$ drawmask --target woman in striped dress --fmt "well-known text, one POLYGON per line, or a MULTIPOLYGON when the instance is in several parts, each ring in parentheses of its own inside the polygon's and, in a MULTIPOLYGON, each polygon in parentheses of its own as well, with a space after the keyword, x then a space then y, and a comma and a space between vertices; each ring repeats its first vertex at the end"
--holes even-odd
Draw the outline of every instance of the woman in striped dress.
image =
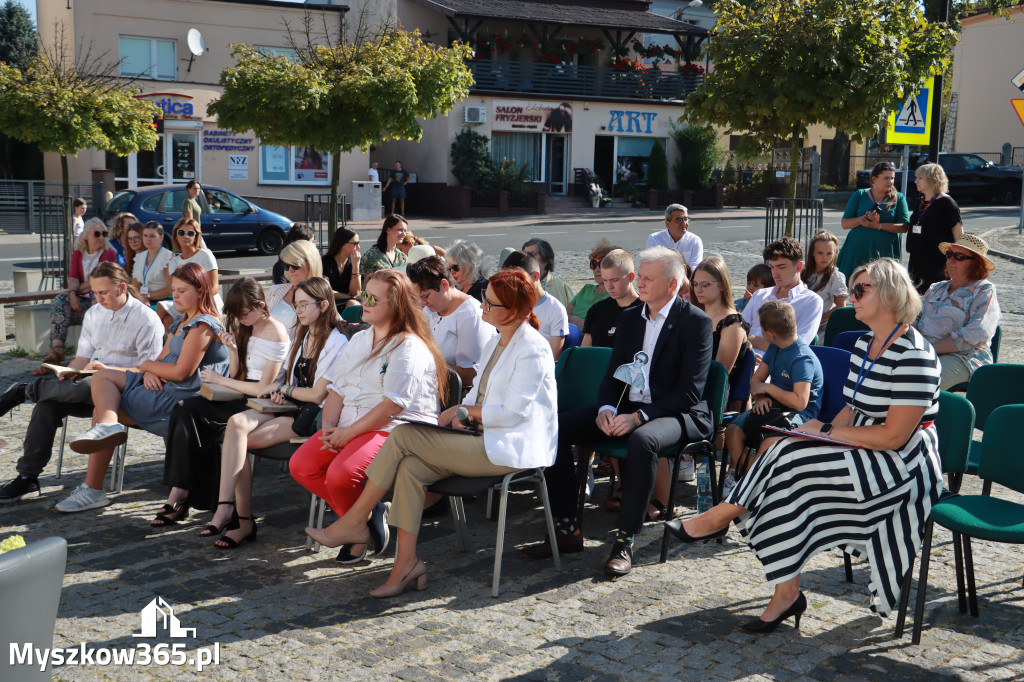
POLYGON ((921 309, 921 301, 905 269, 892 259, 882 258, 854 270, 851 291, 857 318, 871 327, 856 343, 844 389, 847 405, 829 425, 813 419, 798 427, 798 431, 856 445, 852 448, 803 437, 780 438, 752 467, 725 502, 683 523, 677 520, 667 523, 678 538, 689 542, 723 536, 734 518, 740 531, 756 553, 775 592, 762 617, 741 626, 749 632, 770 632, 791 615, 797 624, 808 603, 799 588, 800 571, 816 553, 837 547, 870 563, 871 610, 885 617, 893 610, 899 598, 900 582, 921 546, 925 522, 941 491, 941 469, 936 432, 932 422, 938 412, 939 363, 931 345, 910 325, 921 309))

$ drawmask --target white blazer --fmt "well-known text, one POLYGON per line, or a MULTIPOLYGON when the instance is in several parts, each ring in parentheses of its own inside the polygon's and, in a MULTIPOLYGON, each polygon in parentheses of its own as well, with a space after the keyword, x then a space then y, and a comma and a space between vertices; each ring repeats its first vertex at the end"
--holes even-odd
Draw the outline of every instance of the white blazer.
MULTIPOLYGON (((488 459, 494 464, 520 469, 551 466, 554 462, 558 438, 558 417, 554 359, 548 340, 525 321, 515 333, 490 373, 487 391, 482 404, 482 424, 485 449, 488 459)), ((485 368, 500 339, 500 335, 496 335, 488 341, 481 355, 480 368, 485 368)), ((476 384, 463 401, 466 406, 476 405, 478 389, 476 384)))

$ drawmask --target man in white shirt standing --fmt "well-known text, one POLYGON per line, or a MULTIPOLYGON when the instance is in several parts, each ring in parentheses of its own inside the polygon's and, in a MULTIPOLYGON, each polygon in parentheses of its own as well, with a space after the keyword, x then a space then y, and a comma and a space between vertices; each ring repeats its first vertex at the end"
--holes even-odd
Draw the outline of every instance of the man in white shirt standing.
MULTIPOLYGON (((162 350, 164 329, 156 313, 128 293, 129 276, 117 263, 107 262, 99 265, 90 276, 90 283, 96 302, 85 314, 75 357, 68 365, 71 369, 82 370, 95 361, 114 367, 136 367, 144 361, 157 359, 162 350)), ((35 403, 26 433, 23 456, 16 462, 19 475, 0 488, 0 503, 10 503, 39 496, 38 478, 51 457, 55 433, 66 416, 92 417, 91 376, 46 374, 28 383, 16 383, 0 396, 0 417, 22 403, 30 401, 35 403)), ((95 490, 97 500, 94 508, 108 504, 105 494, 95 490)))
POLYGON ((784 237, 766 246, 762 256, 769 263, 776 286, 759 290, 754 293, 742 313, 743 319, 751 326, 747 337, 760 356, 771 344, 763 337, 758 312, 764 301, 778 300, 790 303, 796 312, 799 339, 810 346, 815 337, 820 323, 823 306, 822 298, 806 287, 800 277, 803 266, 803 250, 799 242, 790 237, 784 237))
POLYGON ((378 167, 379 163, 377 161, 373 161, 370 166, 368 173, 368 177, 369 181, 375 182, 379 182, 379 174, 378 167))
POLYGON ((688 209, 680 204, 670 204, 665 211, 665 221, 666 229, 656 233, 652 233, 648 238, 646 248, 662 246, 676 250, 682 254, 687 265, 691 271, 703 260, 703 243, 699 236, 689 230, 689 222, 688 209))
POLYGON ((531 278, 534 283, 538 298, 533 311, 540 320, 540 333, 549 339, 553 354, 556 361, 560 355, 564 346, 565 338, 569 333, 568 316, 565 306, 556 298, 544 290, 541 284, 541 268, 539 262, 532 256, 520 251, 514 251, 505 259, 502 268, 512 267, 521 269, 531 278))

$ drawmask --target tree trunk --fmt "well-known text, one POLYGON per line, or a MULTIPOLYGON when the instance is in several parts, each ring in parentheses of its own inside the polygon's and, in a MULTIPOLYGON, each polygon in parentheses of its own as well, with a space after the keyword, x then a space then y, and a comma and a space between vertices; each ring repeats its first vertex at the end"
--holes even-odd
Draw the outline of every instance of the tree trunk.
MULTIPOLYGON (((63 268, 62 278, 64 287, 68 286, 68 277, 70 265, 70 258, 73 247, 73 200, 70 194, 68 161, 66 154, 61 154, 62 192, 65 201, 66 220, 64 225, 63 268)), ((42 267, 47 268, 48 264, 44 263, 42 267)))
POLYGON ((340 158, 341 150, 337 149, 332 152, 331 163, 331 185, 329 221, 329 226, 328 244, 330 244, 338 227, 338 202, 340 182, 340 158))
POLYGON ((787 203, 787 213, 785 234, 789 237, 793 237, 793 229, 795 217, 795 203, 800 164, 800 140, 797 129, 795 126, 792 132, 789 189, 789 197, 792 201, 787 203))

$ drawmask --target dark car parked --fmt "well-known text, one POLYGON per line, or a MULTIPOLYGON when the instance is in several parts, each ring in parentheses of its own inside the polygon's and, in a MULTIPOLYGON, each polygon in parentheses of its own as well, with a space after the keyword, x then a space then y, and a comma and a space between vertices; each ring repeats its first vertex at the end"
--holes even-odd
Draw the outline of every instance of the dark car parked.
MULTIPOLYGON (((1020 167, 997 165, 976 154, 966 153, 939 153, 938 162, 943 168, 949 180, 949 194, 958 201, 969 199, 977 201, 993 201, 1007 205, 1019 204, 1021 197, 1021 179, 1022 171, 1020 167)), ((857 171, 857 188, 870 187, 870 170, 857 171)), ((923 153, 915 153, 910 156, 910 169, 914 170, 920 165, 927 162, 927 155, 923 153)), ((914 201, 918 195, 912 178, 908 178, 908 201, 914 201)), ((902 181, 902 171, 896 170, 896 187, 900 188, 902 181)))
MULTIPOLYGON (((204 210, 201 221, 204 244, 212 250, 255 249, 265 255, 276 255, 282 247, 285 234, 293 223, 290 219, 264 209, 222 188, 204 185, 198 199, 204 210)), ((123 212, 131 212, 143 223, 155 220, 163 225, 168 244, 171 229, 181 216, 181 205, 187 195, 184 186, 175 185, 141 187, 118 192, 104 207, 104 218, 123 212)))

